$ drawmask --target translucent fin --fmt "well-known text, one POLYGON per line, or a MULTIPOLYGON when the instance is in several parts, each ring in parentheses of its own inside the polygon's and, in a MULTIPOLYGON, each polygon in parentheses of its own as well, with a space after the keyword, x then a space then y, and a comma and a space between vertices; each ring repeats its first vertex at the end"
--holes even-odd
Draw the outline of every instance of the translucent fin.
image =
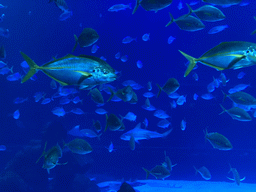
POLYGON ((73 47, 72 51, 73 53, 76 48, 78 44, 78 39, 76 35, 74 33, 75 42, 76 42, 74 47, 73 47))
POLYGON ((39 67, 31 58, 24 53, 22 52, 20 52, 24 59, 27 63, 29 65, 30 69, 28 73, 26 75, 22 80, 21 83, 24 83, 25 82, 33 76, 37 71, 37 70, 39 67))
POLYGON ((189 62, 189 64, 186 71, 185 72, 184 77, 185 77, 192 71, 195 66, 197 62, 197 59, 191 56, 190 56, 187 54, 179 50, 179 51, 189 62))

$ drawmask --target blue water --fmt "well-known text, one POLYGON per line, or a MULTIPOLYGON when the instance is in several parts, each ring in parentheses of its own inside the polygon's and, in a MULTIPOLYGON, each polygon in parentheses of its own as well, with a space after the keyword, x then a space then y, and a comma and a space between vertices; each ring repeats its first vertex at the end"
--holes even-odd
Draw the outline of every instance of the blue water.
MULTIPOLYGON (((144 179, 146 174, 141 167, 151 169, 164 161, 164 149, 173 162, 177 163, 168 179, 199 180, 199 175, 195 176, 193 166, 199 167, 206 166, 211 172, 213 181, 227 181, 226 176, 233 177, 229 172, 229 163, 236 168, 242 177, 246 176, 245 182, 255 183, 256 141, 255 120, 253 116, 253 111, 249 112, 253 119, 250 123, 234 120, 226 113, 218 115, 222 110, 219 105, 223 98, 222 90, 227 93, 229 89, 240 83, 250 84, 246 92, 256 97, 255 66, 237 70, 225 70, 224 73, 229 81, 226 87, 222 86, 213 92, 216 99, 204 100, 199 96, 207 92, 206 86, 215 78, 219 77, 220 72, 202 64, 186 78, 183 77, 186 68, 185 64, 187 60, 177 51, 181 50, 195 57, 200 57, 203 53, 222 42, 231 41, 241 41, 256 42, 256 35, 252 36, 249 34, 256 29, 255 13, 256 3, 251 0, 247 6, 241 6, 237 5, 225 8, 219 7, 226 16, 225 20, 214 22, 204 22, 205 29, 194 32, 181 31, 175 23, 165 27, 169 20, 168 12, 172 13, 175 19, 188 12, 185 3, 190 0, 182 0, 184 8, 179 11, 177 7, 179 1, 175 1, 168 7, 156 13, 144 11, 141 6, 133 16, 132 9, 116 12, 109 12, 108 8, 115 4, 121 3, 125 4, 132 3, 133 8, 136 0, 130 1, 125 0, 98 1, 66 0, 69 7, 73 12, 73 16, 64 21, 58 21, 61 11, 52 3, 37 0, 19 1, 10 0, 1 2, 9 8, 0 10, 0 14, 5 13, 6 16, 0 26, 10 30, 10 38, 0 37, 1 43, 5 47, 7 54, 4 62, 13 67, 13 72, 23 72, 20 63, 24 60, 18 51, 26 53, 40 66, 55 57, 60 58, 70 53, 75 43, 74 34, 79 35, 84 28, 89 27, 95 29, 100 37, 97 43, 99 49, 95 54, 91 54, 91 47, 83 48, 78 46, 73 55, 85 54, 99 57, 104 56, 110 65, 121 74, 119 78, 110 84, 118 88, 123 88, 122 82, 131 79, 145 87, 140 90, 134 90, 138 96, 138 103, 134 105, 123 102, 108 102, 102 107, 109 112, 123 116, 130 111, 137 115, 136 123, 123 120, 127 131, 132 129, 146 117, 149 121, 148 130, 160 132, 166 132, 157 126, 159 119, 153 116, 153 112, 142 109, 145 99, 142 95, 146 90, 147 81, 152 81, 153 92, 158 93, 157 83, 163 86, 167 79, 173 77, 179 81, 180 85, 178 93, 186 96, 187 100, 185 104, 174 109, 168 104, 172 101, 165 93, 161 93, 160 97, 150 99, 152 105, 159 109, 165 110, 169 114, 173 130, 171 134, 165 138, 144 140, 137 144, 134 151, 129 150, 128 142, 119 138, 123 132, 114 132, 108 131, 102 135, 100 141, 96 138, 85 138, 93 146, 93 152, 89 155, 93 161, 87 173, 88 177, 96 177, 96 181, 124 179, 144 179), (207 126, 209 132, 218 132, 229 138, 234 148, 230 151, 221 151, 212 148, 209 142, 205 141, 203 131, 207 126), (227 25, 230 27, 219 33, 210 35, 207 32, 213 27, 219 25, 227 25), (127 36, 137 37, 137 41, 129 44, 122 44, 122 39, 127 36), (117 52, 128 56, 128 61, 124 63, 120 60, 114 59, 117 52), (109 153, 106 148, 112 140, 117 151, 109 153), (185 132, 180 130, 180 121, 185 118, 187 125, 185 132), (146 42, 142 41, 142 36, 146 33, 150 33, 150 40, 146 42), (240 80, 236 77, 241 70, 246 73, 245 77, 240 80), (140 59, 144 65, 141 69, 137 68, 136 63, 140 59), (170 35, 176 38, 169 46, 167 42, 170 35), (199 77, 199 81, 195 81, 192 76, 195 71, 199 77), (193 100, 193 93, 199 94, 198 101, 193 100)), ((82 128, 92 128, 93 120, 99 120, 104 128, 105 117, 95 113, 96 105, 87 95, 89 91, 81 91, 77 94, 83 99, 83 104, 70 104, 63 107, 68 111, 75 107, 81 108, 87 114, 83 115, 68 114, 63 117, 57 117, 51 113, 52 108, 60 106, 57 99, 46 105, 34 102, 33 94, 37 92, 45 92, 49 98, 57 91, 50 88, 51 79, 40 71, 35 82, 30 80, 23 84, 18 81, 11 82, 6 80, 7 75, 1 75, 0 114, 0 144, 6 146, 6 151, 0 151, 4 157, 1 161, 2 171, 8 161, 31 140, 41 140, 49 122, 61 122, 67 132, 78 124, 82 128), (13 100, 17 97, 28 97, 28 101, 21 104, 14 104, 13 100), (19 120, 13 119, 11 115, 18 108, 20 112, 19 120)), ((232 102, 227 98, 223 104, 227 108, 232 108, 232 102)), ((69 135, 65 138, 67 142, 75 138, 69 135)), ((61 170, 63 166, 58 166, 50 172, 61 170)), ((205 3, 200 2, 192 8, 197 8, 205 3)), ((102 93, 105 101, 110 97, 106 94, 102 93)))

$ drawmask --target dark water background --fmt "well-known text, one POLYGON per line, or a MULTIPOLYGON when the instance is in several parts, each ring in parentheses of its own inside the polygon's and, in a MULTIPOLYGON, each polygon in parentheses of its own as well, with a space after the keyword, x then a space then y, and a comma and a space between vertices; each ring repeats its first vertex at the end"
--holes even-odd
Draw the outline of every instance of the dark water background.
MULTIPOLYGON (((52 3, 37 0, 17 1, 11 0, 2 2, 9 8, 0 10, 0 13, 5 13, 6 17, 0 27, 10 29, 10 38, 0 37, 1 44, 5 46, 7 53, 6 63, 13 68, 13 72, 22 72, 20 64, 23 60, 19 52, 22 51, 28 55, 39 65, 47 62, 56 56, 60 57, 70 54, 75 42, 73 34, 79 35, 84 27, 94 28, 99 34, 100 38, 97 44, 100 48, 94 55, 98 57, 104 56, 109 64, 123 75, 111 85, 122 89, 122 82, 131 79, 146 87, 147 81, 152 81, 154 94, 158 91, 155 83, 162 85, 171 77, 177 78, 181 86, 177 93, 187 95, 187 103, 172 110, 169 103, 171 99, 163 92, 158 99, 152 97, 151 102, 156 108, 165 110, 170 114, 173 131, 167 138, 144 140, 137 144, 135 151, 131 151, 128 146, 128 142, 120 139, 121 132, 107 132, 103 134, 100 141, 96 139, 86 139, 92 146, 94 150, 89 156, 95 160, 87 175, 112 179, 145 179, 145 173, 141 167, 150 169, 164 161, 164 149, 176 165, 169 179, 197 180, 202 178, 194 175, 193 165, 197 167, 205 166, 212 172, 212 180, 227 181, 226 176, 232 177, 228 173, 230 164, 237 169, 241 176, 246 176, 246 182, 255 182, 256 141, 255 119, 249 122, 234 121, 228 114, 218 115, 221 111, 220 104, 223 97, 221 90, 225 91, 240 83, 244 83, 252 85, 246 91, 256 97, 255 66, 238 70, 225 70, 225 74, 230 81, 226 87, 221 87, 212 94, 217 98, 207 101, 200 98, 196 101, 193 100, 193 93, 200 95, 207 92, 206 86, 213 80, 212 76, 218 77, 220 72, 200 64, 196 71, 199 76, 199 82, 194 81, 192 74, 184 78, 186 60, 177 50, 181 50, 195 57, 200 57, 203 53, 221 42, 230 41, 243 41, 256 42, 256 36, 250 36, 251 32, 256 29, 255 13, 256 3, 252 1, 246 6, 234 6, 226 8, 220 8, 226 16, 225 20, 211 23, 205 22, 205 29, 195 32, 181 31, 175 23, 166 28, 169 18, 168 11, 176 18, 188 12, 186 7, 179 11, 177 7, 179 1, 174 0, 171 6, 157 13, 144 11, 141 6, 133 16, 131 10, 116 12, 107 12, 108 8, 115 4, 121 3, 125 4, 132 3, 133 8, 136 1, 118 0, 104 1, 95 0, 87 1, 79 0, 75 1, 65 0, 73 12, 73 16, 65 21, 58 20, 61 11, 52 3), (209 142, 205 142, 203 130, 207 127, 210 132, 218 132, 229 138, 233 145, 234 149, 230 151, 221 151, 213 149, 209 142), (229 28, 219 33, 212 35, 206 34, 212 27, 227 24, 229 28), (128 35, 137 38, 137 42, 122 45, 122 39, 128 35), (123 55, 128 55, 128 61, 124 63, 114 57, 118 51, 123 55), (180 121, 185 118, 188 126, 184 132, 180 130, 180 121), (104 148, 112 142, 117 150, 110 153, 104 148), (144 33, 150 33, 150 41, 144 42, 141 38, 144 33), (246 73, 245 77, 240 80, 236 78, 237 74, 242 71, 246 73), (137 69, 136 60, 141 60, 144 65, 142 69, 137 69), (170 35, 176 38, 171 45, 167 44, 167 40, 170 35)), ((57 100, 45 105, 34 102, 33 96, 35 92, 44 91, 49 97, 57 91, 50 89, 51 79, 39 71, 37 81, 29 81, 23 84, 18 81, 14 82, 7 81, 5 76, 0 76, 1 83, 0 104, 0 144, 7 145, 7 150, 1 153, 2 157, 0 161, 3 169, 5 165, 15 154, 19 150, 31 140, 41 139, 48 122, 59 120, 65 125, 65 129, 69 130, 76 125, 80 124, 81 128, 92 128, 92 119, 100 120, 104 127, 106 118, 95 113, 96 105, 87 95, 88 91, 81 91, 78 95, 84 99, 83 105, 70 104, 63 107, 68 111, 75 107, 79 107, 87 113, 81 116, 73 114, 68 114, 64 117, 58 118, 50 112, 55 107, 60 106, 57 100), (17 126, 17 121, 10 116, 16 109, 20 110, 21 115, 19 120, 24 126, 17 126), (29 97, 28 102, 16 105, 12 101, 17 97, 29 97)), ((149 120, 149 130, 161 132, 167 131, 156 126, 158 119, 150 112, 141 108, 145 100, 142 94, 146 92, 146 88, 136 91, 139 100, 136 105, 122 102, 108 102, 103 108, 111 113, 124 115, 130 111, 137 115, 136 122, 125 121, 126 131, 134 128, 136 124, 143 121, 145 117, 149 120)), ((91 48, 82 48, 78 47, 73 55, 86 54, 91 55, 91 48)), ((228 99, 222 104, 227 108, 231 108, 232 102, 228 99)), ((108 99, 109 95, 103 93, 104 99, 108 99)), ((192 8, 196 8, 205 4, 201 3, 192 8)), ((66 141, 74 138, 69 136, 66 141)), ((182 0, 183 3, 190 2, 182 0)), ((62 168, 57 166, 56 170, 62 168)))

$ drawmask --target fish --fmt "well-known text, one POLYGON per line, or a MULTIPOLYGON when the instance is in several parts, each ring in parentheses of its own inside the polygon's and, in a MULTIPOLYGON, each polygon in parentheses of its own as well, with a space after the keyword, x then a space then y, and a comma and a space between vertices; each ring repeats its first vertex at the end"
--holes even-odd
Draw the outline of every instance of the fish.
POLYGON ((121 135, 120 138, 123 140, 129 141, 131 137, 132 134, 136 142, 142 140, 154 138, 159 138, 168 136, 171 133, 172 129, 169 130, 163 133, 159 133, 154 131, 151 131, 144 129, 141 128, 141 123, 140 123, 136 125, 135 128, 121 135))
POLYGON ((44 157, 44 162, 42 167, 43 169, 47 169, 48 174, 50 174, 50 169, 52 169, 57 165, 64 165, 68 163, 58 163, 60 157, 61 159, 62 155, 62 150, 58 144, 49 149, 46 153, 46 150, 45 152, 47 143, 46 141, 44 149, 42 154, 36 162, 37 164, 41 158, 44 157))
POLYGON ((4 145, 0 145, 0 151, 6 151, 7 147, 4 145))
POLYGON ((251 66, 256 64, 255 49, 256 51, 256 44, 250 42, 238 41, 233 41, 231 42, 223 42, 216 46, 211 49, 202 55, 201 57, 197 58, 192 57, 185 53, 179 50, 180 53, 188 60, 189 60, 189 65, 184 75, 185 78, 193 69, 196 65, 198 61, 199 62, 205 65, 216 69, 220 71, 227 69, 238 69, 251 66))
POLYGON ((81 135, 79 136, 85 137, 94 138, 97 137, 100 141, 100 135, 101 137, 102 133, 100 134, 96 134, 93 130, 89 129, 81 129, 80 131, 81 135))
POLYGON ((165 119, 170 117, 164 110, 158 109, 160 110, 156 110, 154 113, 154 116, 161 119, 165 119))
POLYGON ((179 97, 178 98, 176 101, 176 104, 179 105, 183 105, 186 101, 186 96, 182 95, 179 97))
POLYGON ((13 114, 13 118, 17 120, 18 118, 19 120, 20 114, 19 110, 16 110, 13 114))
POLYGON ((131 6, 131 4, 126 4, 128 5, 122 4, 116 4, 112 6, 107 10, 110 12, 117 12, 122 10, 126 10, 128 7, 128 9, 132 9, 131 6))
POLYGON ((0 57, 1 59, 5 59, 6 57, 6 51, 3 45, 0 47, 0 57))
POLYGON ((81 136, 80 129, 80 125, 77 125, 74 127, 69 131, 68 132, 69 135, 76 136, 81 136))
POLYGON ((94 111, 98 114, 103 115, 107 113, 108 113, 105 109, 101 108, 98 108, 94 111))
POLYGON ((86 154, 91 153, 93 149, 92 148, 90 144, 86 141, 83 139, 81 139, 77 138, 67 143, 64 143, 64 146, 66 146, 72 151, 70 152, 83 155, 86 154))
POLYGON ((186 123, 185 119, 182 119, 181 123, 180 124, 181 130, 184 131, 185 131, 186 127, 186 123))
POLYGON ((56 107, 52 109, 52 113, 57 116, 60 117, 64 116, 66 113, 64 109, 62 108, 64 107, 56 107))
POLYGON ((156 97, 158 98, 162 90, 163 91, 168 95, 170 95, 170 94, 175 92, 179 89, 180 85, 177 79, 173 78, 169 78, 166 83, 165 83, 163 87, 161 87, 157 84, 156 83, 157 87, 158 85, 159 91, 156 97))
POLYGON ((18 104, 23 103, 27 101, 28 101, 28 97, 26 98, 18 97, 14 99, 13 102, 14 104, 18 104))
POLYGON ((122 124, 123 124, 121 119, 119 119, 116 115, 111 113, 109 116, 106 113, 106 124, 104 132, 107 130, 108 127, 110 131, 115 131, 119 130, 122 126, 122 124))
POLYGON ((173 165, 169 157, 169 156, 166 155, 166 151, 164 151, 165 158, 165 162, 161 164, 167 168, 167 170, 171 172, 172 171, 172 167, 176 166, 178 164, 175 164, 173 165))
POLYGON ((126 55, 122 56, 121 56, 120 60, 123 62, 127 62, 128 58, 128 56, 126 55))
POLYGON ((91 53, 96 53, 99 48, 99 46, 95 44, 94 44, 91 49, 91 53))
POLYGON ((54 2, 58 8, 64 12, 66 12, 70 9, 69 8, 66 2, 64 1, 66 0, 49 0, 49 3, 54 2))
POLYGON ((142 36, 142 40, 145 41, 149 41, 150 39, 150 33, 146 33, 142 36))
POLYGON ((208 31, 208 34, 215 34, 220 32, 229 27, 227 26, 229 25, 218 25, 220 26, 216 26, 212 28, 208 31))
POLYGON ((115 80, 116 78, 115 70, 108 64, 104 61, 96 57, 83 55, 78 56, 68 55, 65 57, 58 59, 56 59, 43 65, 44 66, 38 66, 32 59, 28 57, 25 53, 21 52, 21 54, 30 67, 30 69, 26 76, 22 79, 21 83, 25 82, 29 79, 39 70, 40 70, 48 76, 59 83, 63 86, 72 85, 79 86, 80 89, 89 89, 97 85, 111 82, 115 80))
POLYGON ((239 74, 237 76, 238 79, 241 79, 246 75, 245 72, 239 72, 239 74))
POLYGON ((131 43, 133 41, 137 41, 137 38, 134 38, 130 36, 125 36, 127 37, 123 38, 122 43, 125 44, 131 43))
POLYGON ((88 94, 88 95, 90 94, 91 96, 91 98, 96 104, 100 105, 104 105, 104 99, 100 91, 96 88, 92 89, 91 89, 88 94))
POLYGON ((165 27, 166 27, 170 25, 174 22, 176 23, 178 27, 182 30, 194 32, 195 31, 201 30, 205 28, 205 26, 200 20, 193 16, 187 14, 180 17, 176 19, 175 20, 170 12, 169 14, 170 18, 170 22, 167 23, 165 27))
POLYGON ((240 181, 242 181, 246 178, 245 177, 241 179, 240 180, 240 176, 236 168, 232 168, 230 164, 229 163, 230 167, 230 171, 228 173, 232 172, 233 176, 233 178, 226 177, 229 179, 235 181, 238 186, 240 185, 240 181))
POLYGON ((161 120, 157 123, 158 128, 159 127, 164 128, 168 128, 171 123, 167 120, 165 119, 163 119, 161 120))
POLYGON ((93 126, 98 133, 102 130, 102 128, 101 124, 99 120, 95 121, 93 119, 93 126))
POLYGON ((133 11, 132 14, 134 14, 137 10, 139 6, 140 6, 147 11, 154 11, 156 12, 167 7, 171 5, 172 1, 173 0, 136 0, 136 6, 135 6, 133 11))
POLYGON ((136 63, 137 66, 140 70, 143 66, 143 65, 142 61, 138 60, 136 63))
POLYGON ((220 103, 220 105, 223 111, 218 115, 220 115, 226 112, 233 118, 231 119, 235 119, 239 121, 251 121, 252 119, 251 117, 245 110, 238 107, 234 107, 230 109, 226 110, 220 103))
POLYGON ((125 119, 131 121, 136 121, 136 117, 138 117, 132 112, 128 112, 125 116, 120 119, 125 119))
POLYGON ((18 72, 12 74, 7 76, 6 79, 9 81, 16 81, 20 79, 21 79, 21 74, 18 72))
POLYGON ((75 113, 73 114, 82 115, 86 113, 82 110, 83 109, 78 108, 74 108, 69 112, 75 113))
POLYGON ((154 176, 156 179, 160 179, 164 180, 166 178, 170 176, 170 173, 165 166, 161 165, 158 165, 156 166, 151 170, 150 171, 142 167, 143 170, 146 171, 146 178, 147 180, 150 174, 154 176))
POLYGON ((125 87, 121 89, 120 89, 116 92, 114 93, 112 89, 109 87, 108 86, 109 91, 110 89, 111 95, 107 102, 111 100, 114 96, 116 96, 121 99, 125 102, 129 102, 133 97, 133 90, 131 86, 129 85, 125 87))
POLYGON ((84 28, 82 32, 79 36, 78 38, 76 35, 74 35, 75 41, 76 42, 74 47, 72 51, 73 53, 79 43, 80 47, 87 47, 92 45, 98 41, 99 37, 98 33, 94 29, 90 28, 84 28))
POLYGON ((110 147, 106 147, 105 146, 106 150, 107 148, 110 153, 114 151, 115 150, 114 147, 113 143, 111 142, 109 146, 110 147))
POLYGON ((194 166, 193 166, 196 171, 196 175, 198 171, 202 177, 206 180, 210 180, 211 178, 211 174, 209 170, 204 166, 202 166, 202 167, 198 169, 194 166))
POLYGON ((210 5, 205 5, 195 10, 194 10, 187 4, 186 4, 189 10, 189 14, 190 14, 194 13, 200 20, 209 22, 213 22, 222 20, 226 18, 226 17, 222 12, 222 11, 215 7, 210 5))
POLYGON ((176 38, 172 36, 171 35, 168 39, 167 43, 170 44, 176 39, 176 38))
POLYGON ((209 3, 217 5, 235 5, 241 3, 242 0, 202 0, 203 2, 208 3, 209 3))
POLYGON ((236 92, 228 95, 226 94, 222 91, 222 92, 224 95, 223 101, 224 101, 226 97, 230 98, 234 103, 246 106, 256 106, 256 98, 255 98, 251 95, 245 92, 241 91, 236 92))
POLYGON ((223 135, 216 132, 208 133, 207 129, 204 131, 205 135, 205 139, 207 139, 213 147, 214 148, 221 150, 231 150, 233 147, 229 140, 224 136, 223 135))

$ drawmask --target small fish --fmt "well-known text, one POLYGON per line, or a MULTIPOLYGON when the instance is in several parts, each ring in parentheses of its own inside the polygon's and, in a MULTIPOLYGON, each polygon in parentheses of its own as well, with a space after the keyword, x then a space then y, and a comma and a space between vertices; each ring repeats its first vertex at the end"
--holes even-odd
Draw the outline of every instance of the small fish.
POLYGON ((126 36, 128 37, 123 38, 122 43, 125 44, 131 43, 133 41, 137 41, 137 38, 133 38, 130 36, 126 36))
POLYGON ((94 111, 98 114, 103 115, 107 113, 108 113, 105 109, 101 108, 98 108, 94 111))
POLYGON ((125 87, 121 89, 120 89, 116 92, 114 93, 112 89, 110 87, 109 90, 111 91, 111 95, 109 99, 107 100, 109 101, 116 95, 117 97, 121 99, 125 102, 127 102, 131 101, 131 100, 133 97, 133 92, 134 92, 131 86, 129 85, 125 87))
POLYGON ((20 114, 19 110, 16 110, 13 114, 13 118, 17 120, 18 118, 19 120, 20 114))
POLYGON ((186 101, 186 96, 182 95, 177 99, 177 102, 176 100, 177 105, 183 105, 186 101))
POLYGON ((35 102, 38 102, 44 97, 45 93, 41 92, 36 92, 33 97, 35 98, 35 102))
POLYGON ((137 66, 140 70, 143 66, 143 65, 142 61, 138 60, 136 63, 137 66))
POLYGON ((143 96, 147 98, 151 98, 155 96, 155 94, 151 92, 147 92, 143 93, 143 96))
POLYGON ((229 27, 227 26, 229 25, 219 25, 221 26, 216 26, 212 28, 208 31, 208 34, 215 34, 220 32, 229 27))
POLYGON ((86 141, 83 139, 81 139, 77 138, 73 140, 68 143, 65 143, 64 146, 67 146, 72 152, 73 153, 84 155, 85 154, 91 153, 93 149, 92 148, 90 144, 86 141))
POLYGON ((110 12, 117 12, 122 10, 126 10, 128 7, 128 9, 132 9, 131 6, 131 4, 123 5, 125 4, 117 4, 112 6, 107 10, 110 12))
POLYGON ((7 76, 6 79, 9 81, 16 81, 20 79, 21 79, 21 74, 18 72, 15 73, 7 76))
POLYGON ((100 139, 100 137, 102 134, 97 135, 93 130, 89 129, 82 129, 81 131, 80 129, 81 136, 92 138, 98 137, 96 138, 100 139))
POLYGON ((121 57, 121 53, 119 52, 115 54, 115 58, 118 59, 121 57))
POLYGON ((75 105, 76 104, 80 102, 81 102, 82 105, 82 100, 84 100, 79 98, 81 97, 77 96, 73 98, 72 101, 75 105))
POLYGON ((168 95, 171 95, 169 94, 173 93, 179 89, 180 85, 177 79, 173 78, 169 78, 166 83, 165 83, 163 87, 161 87, 157 84, 156 83, 157 87, 158 85, 159 91, 157 95, 157 99, 158 98, 162 90, 163 91, 168 95))
POLYGON ((150 39, 150 33, 147 33, 143 35, 142 38, 143 41, 149 41, 150 39))
POLYGON ((122 58, 120 58, 122 62, 127 62, 128 58, 128 56, 126 55, 122 56, 120 57, 122 58))
POLYGON ((90 28, 84 28, 82 32, 79 36, 78 38, 76 35, 74 35, 75 41, 76 42, 74 47, 72 51, 73 52, 76 48, 79 43, 80 47, 87 47, 92 45, 98 41, 99 37, 98 33, 94 29, 90 28))
POLYGON ((64 116, 66 114, 65 110, 61 107, 54 107, 56 108, 52 109, 52 113, 57 116, 60 117, 64 116))
POLYGON ((167 42, 169 43, 167 44, 171 44, 176 38, 172 36, 169 37, 167 42))
POLYGON ((148 126, 148 119, 146 117, 143 122, 143 123, 146 129, 148 126))
POLYGON ((147 11, 154 11, 155 13, 167 7, 171 4, 173 0, 136 0, 136 6, 135 6, 133 11, 132 14, 134 14, 137 10, 139 6, 140 6, 147 11))
POLYGON ((99 48, 99 46, 95 44, 94 44, 91 49, 91 53, 96 53, 99 48))
POLYGON ((247 106, 255 106, 256 104, 256 98, 255 98, 251 95, 245 92, 241 91, 236 92, 228 95, 226 94, 222 91, 224 95, 224 97, 223 102, 227 96, 228 97, 234 102, 234 103, 247 106))
POLYGON ((181 130, 184 131, 185 131, 186 127, 186 123, 185 119, 182 119, 181 123, 180 124, 181 130))
POLYGON ((199 77, 197 73, 194 73, 193 76, 194 80, 197 81, 199 80, 199 77))
POLYGON ((183 6, 182 1, 180 0, 177 7, 179 11, 180 10, 184 7, 183 6))
POLYGON ((232 168, 230 164, 229 163, 230 167, 230 171, 228 173, 232 172, 233 176, 233 178, 226 177, 229 179, 235 181, 238 186, 240 185, 240 181, 242 181, 246 178, 245 177, 241 179, 240 180, 240 176, 236 168, 232 168))
POLYGON ((201 97, 202 98, 206 100, 210 100, 214 98, 216 98, 210 93, 204 93, 206 94, 202 94, 201 97))
POLYGON ((107 146, 106 149, 108 149, 109 153, 113 152, 114 150, 114 146, 112 142, 111 142, 108 148, 107 146))
POLYGON ((238 79, 242 79, 245 75, 245 73, 244 72, 240 72, 237 76, 238 79))
POLYGON ((177 102, 176 104, 175 100, 174 100, 170 102, 171 108, 173 108, 173 109, 177 107, 177 102))
POLYGON ((69 112, 75 113, 73 114, 81 115, 85 114, 83 110, 79 108, 74 108, 69 112))
POLYGON ((198 95, 195 93, 194 92, 193 99, 196 100, 198 99, 198 95))
POLYGON ((44 98, 41 103, 42 104, 44 105, 49 103, 53 100, 50 98, 44 98))
POLYGON ((166 128, 168 128, 171 123, 167 120, 165 119, 161 120, 157 123, 157 126, 165 129, 166 128))
POLYGON ((49 0, 49 3, 54 2, 55 2, 55 3, 58 8, 64 12, 68 12, 69 10, 69 8, 66 2, 64 1, 66 0, 49 0))
POLYGON ((167 96, 172 99, 178 99, 181 95, 176 92, 172 93, 167 96))
POLYGON ((154 112, 154 116, 160 118, 161 119, 165 119, 170 117, 166 112, 160 109, 158 110, 157 110, 154 112))
POLYGON ((28 101, 28 97, 26 98, 18 97, 14 99, 13 102, 14 104, 18 104, 23 103, 27 101, 28 101))
POLYGON ((171 175, 170 174, 170 173, 165 166, 161 165, 158 165, 156 166, 151 170, 150 171, 142 167, 145 172, 146 170, 146 179, 148 179, 150 173, 152 175, 157 179, 161 179, 163 180, 171 175))
POLYGON ((211 175, 209 170, 204 166, 198 169, 194 166, 193 166, 196 171, 196 175, 198 171, 202 177, 206 180, 210 180, 211 179, 211 175))
POLYGON ((204 131, 205 135, 205 139, 207 139, 213 147, 214 148, 221 150, 231 150, 233 147, 229 140, 224 136, 216 132, 208 133, 207 129, 204 131))
POLYGON ((131 112, 129 112, 122 118, 130 121, 136 121, 137 116, 133 113, 131 112))

